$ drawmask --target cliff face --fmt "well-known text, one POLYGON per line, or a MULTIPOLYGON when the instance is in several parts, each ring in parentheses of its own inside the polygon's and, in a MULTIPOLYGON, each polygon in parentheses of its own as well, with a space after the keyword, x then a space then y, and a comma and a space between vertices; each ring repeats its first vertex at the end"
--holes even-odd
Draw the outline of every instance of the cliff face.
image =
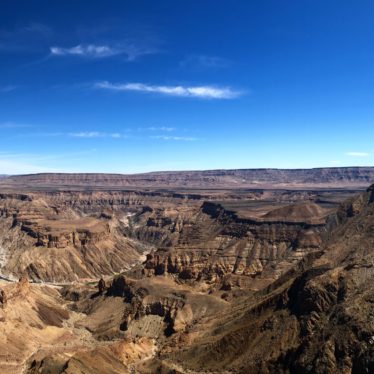
MULTIPOLYGON (((142 258, 142 252, 150 252, 144 271, 148 276, 168 274, 188 282, 200 280, 218 288, 225 277, 229 275, 238 287, 251 283, 251 288, 256 289, 276 279, 289 270, 307 254, 318 251, 325 228, 326 217, 331 209, 322 208, 311 201, 305 202, 305 193, 265 192, 246 192, 242 194, 227 192, 208 194, 185 194, 157 191, 117 191, 68 192, 47 191, 23 194, 3 193, 0 197, 0 223, 3 229, 0 241, 4 261, 2 273, 20 275, 25 269, 33 279, 67 281, 79 278, 95 278, 125 269, 142 258), (226 201, 232 201, 240 208, 235 211, 225 207, 226 201), (245 201, 257 204, 246 212, 245 201), (265 208, 261 205, 264 198, 265 208), (158 248, 157 252, 151 250, 158 248)), ((315 192, 306 193, 312 199, 316 199, 315 192)))
POLYGON ((61 174, 53 173, 6 177, 1 183, 4 185, 49 186, 67 187, 82 186, 96 187, 100 186, 113 187, 126 187, 131 186, 156 188, 154 187, 181 188, 209 188, 226 187, 237 188, 250 187, 255 188, 275 186, 298 186, 302 187, 311 186, 339 187, 348 186, 364 187, 374 182, 374 168, 368 167, 349 167, 345 168, 288 169, 250 169, 194 171, 160 172, 128 175, 116 174, 61 174))
POLYGON ((374 211, 373 186, 368 191, 357 198, 344 204, 335 216, 329 217, 334 223, 323 247, 323 253, 319 258, 303 265, 298 272, 290 275, 266 290, 256 293, 247 299, 237 303, 220 315, 209 331, 205 331, 186 349, 164 354, 159 361, 160 367, 180 367, 181 374, 190 370, 209 370, 213 372, 260 373, 366 373, 374 371, 374 325, 373 321, 374 305, 373 301, 374 289, 374 211))
POLYGON ((178 225, 171 223, 165 223, 164 217, 153 218, 152 212, 148 213, 148 218, 144 220, 140 226, 145 231, 149 225, 154 232, 156 226, 161 231, 169 228, 171 244, 162 251, 149 254, 145 263, 145 275, 170 275, 186 281, 204 281, 218 287, 229 277, 237 286, 248 284, 253 289, 260 288, 279 277, 290 269, 306 255, 318 251, 322 241, 321 234, 326 230, 322 219, 315 224, 292 220, 288 221, 272 219, 271 221, 240 218, 234 213, 223 208, 220 204, 212 203, 204 203, 196 213, 184 219, 179 218, 178 225))
POLYGON ((111 274, 127 269, 142 258, 142 252, 147 249, 144 245, 128 238, 126 234, 126 225, 121 221, 124 214, 115 214, 108 209, 108 205, 98 203, 92 208, 85 209, 85 203, 79 206, 65 199, 60 202, 59 198, 50 200, 47 196, 38 194, 21 195, 3 194, 0 199, 0 221, 1 229, 0 244, 3 261, 1 271, 2 275, 16 276, 26 271, 32 279, 38 280, 63 282, 75 280, 79 278, 96 278, 103 274, 111 274))

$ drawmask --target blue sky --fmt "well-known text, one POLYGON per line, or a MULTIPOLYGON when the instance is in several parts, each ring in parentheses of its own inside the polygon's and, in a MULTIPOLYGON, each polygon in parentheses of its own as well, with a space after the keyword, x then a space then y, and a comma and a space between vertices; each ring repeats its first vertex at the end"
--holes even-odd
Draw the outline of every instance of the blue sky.
POLYGON ((173 0, 79 1, 3 0, 0 7, 0 173, 12 174, 51 171, 74 172, 112 172, 129 173, 162 170, 277 167, 292 168, 329 166, 374 165, 374 29, 373 25, 374 5, 372 1, 325 0, 283 1, 227 0, 177 1, 173 0))

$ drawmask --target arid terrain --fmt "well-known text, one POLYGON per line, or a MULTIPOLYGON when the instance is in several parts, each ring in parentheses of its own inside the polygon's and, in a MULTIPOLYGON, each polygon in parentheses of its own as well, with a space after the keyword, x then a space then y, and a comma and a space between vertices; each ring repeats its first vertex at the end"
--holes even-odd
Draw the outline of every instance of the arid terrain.
POLYGON ((20 176, 10 176, 1 184, 13 186, 65 187, 73 188, 78 186, 93 187, 109 187, 175 188, 202 188, 206 189, 227 188, 291 188, 300 188, 333 187, 340 188, 349 187, 354 188, 367 186, 374 178, 374 167, 338 167, 336 168, 294 169, 247 169, 225 170, 189 171, 155 172, 140 174, 131 174, 127 175, 121 174, 67 174, 49 173, 20 176))
POLYGON ((289 170, 268 169, 191 172, 165 172, 135 175, 91 174, 42 174, 4 177, 0 182, 0 373, 131 373, 150 374, 241 373, 372 373, 374 367, 374 167, 289 170))

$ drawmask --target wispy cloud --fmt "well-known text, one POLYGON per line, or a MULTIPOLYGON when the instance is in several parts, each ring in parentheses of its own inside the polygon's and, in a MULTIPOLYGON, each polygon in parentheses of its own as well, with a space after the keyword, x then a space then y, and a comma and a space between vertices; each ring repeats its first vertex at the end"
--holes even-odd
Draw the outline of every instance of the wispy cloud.
POLYGON ((156 136, 150 136, 151 139, 158 139, 168 141, 194 141, 198 140, 198 139, 194 137, 176 136, 170 136, 158 135, 156 136))
POLYGON ((51 171, 57 171, 50 168, 47 168, 40 166, 14 160, 4 160, 0 158, 0 174, 6 174, 10 175, 24 173, 35 173, 51 171))
POLYGON ((50 51, 52 55, 60 56, 64 56, 68 55, 88 57, 96 58, 100 58, 113 56, 122 53, 116 49, 109 46, 103 45, 95 45, 91 44, 89 45, 78 45, 70 48, 54 47, 50 47, 50 51))
POLYGON ((119 55, 124 55, 128 61, 132 61, 141 56, 154 53, 156 52, 156 49, 138 46, 133 43, 129 44, 121 44, 114 46, 109 45, 105 44, 79 44, 75 46, 66 48, 64 47, 54 46, 50 47, 50 51, 51 55, 56 56, 72 56, 101 59, 119 55))
MULTIPOLYGON (((111 132, 89 131, 65 132, 58 131, 54 132, 43 132, 35 131, 33 132, 21 133, 17 134, 17 137, 29 138, 30 137, 44 137, 59 138, 63 137, 78 138, 108 138, 117 139, 124 138, 122 139, 128 138, 128 135, 120 132, 111 132)), ((3 127, 0 123, 0 129, 3 127)), ((11 123, 10 126, 11 128, 11 123)))
POLYGON ((43 50, 45 46, 44 43, 50 39, 54 35, 53 30, 46 25, 39 23, 30 23, 19 27, 12 30, 0 30, 0 51, 11 52, 15 53, 27 51, 31 52, 43 50))
POLYGON ((366 152, 347 152, 345 153, 347 156, 358 157, 366 157, 370 156, 370 153, 366 152))
POLYGON ((18 29, 18 34, 19 32, 28 33, 32 33, 41 35, 45 37, 49 37, 53 35, 54 33, 52 29, 48 26, 44 24, 36 22, 32 22, 22 27, 23 28, 18 29))
POLYGON ((11 92, 17 89, 17 86, 13 85, 7 85, 3 86, 0 86, 0 93, 6 93, 11 92))
POLYGON ((337 160, 331 160, 330 163, 334 165, 338 165, 341 164, 341 161, 337 160))
POLYGON ((216 69, 229 67, 228 66, 232 63, 227 59, 215 56, 201 55, 190 55, 180 62, 180 66, 183 68, 189 68, 198 69, 205 68, 209 69, 212 68, 216 69))
POLYGON ((45 172, 66 172, 72 170, 67 170, 63 167, 64 163, 68 161, 73 165, 82 158, 92 157, 92 154, 96 152, 95 148, 94 149, 84 150, 77 152, 46 154, 18 153, 12 153, 0 151, 0 174, 8 174, 8 175, 45 172), (61 167, 56 167, 56 165, 61 165, 61 167))
POLYGON ((137 130, 142 131, 151 131, 170 132, 175 131, 176 129, 175 127, 161 126, 160 127, 154 126, 149 126, 151 127, 140 128, 137 130))
POLYGON ((7 174, 9 175, 25 173, 34 173, 52 171, 57 171, 56 169, 44 167, 39 164, 41 160, 36 160, 35 155, 27 154, 20 154, 14 153, 0 152, 0 174, 7 174))
POLYGON ((4 123, 0 123, 0 129, 6 129, 23 128, 27 128, 34 127, 31 125, 19 123, 9 122, 2 122, 4 123))
POLYGON ((119 83, 111 83, 107 81, 99 82, 94 85, 95 88, 117 91, 128 91, 150 93, 179 97, 188 97, 206 99, 233 99, 242 95, 242 92, 226 87, 204 86, 167 86, 149 85, 141 83, 127 83, 123 84, 119 83))
POLYGON ((67 134, 71 137, 82 138, 121 138, 125 136, 119 133, 108 133, 102 132, 90 131, 88 132, 79 132, 69 133, 67 134))

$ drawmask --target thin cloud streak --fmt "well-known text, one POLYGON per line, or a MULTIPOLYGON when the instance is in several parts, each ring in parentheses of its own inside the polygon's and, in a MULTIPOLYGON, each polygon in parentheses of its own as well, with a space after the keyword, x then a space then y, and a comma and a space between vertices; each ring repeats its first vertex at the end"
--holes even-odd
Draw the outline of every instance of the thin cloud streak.
POLYGON ((11 175, 16 174, 35 173, 53 171, 58 171, 57 169, 53 169, 40 166, 13 160, 4 160, 0 159, 0 174, 6 174, 11 175))
POLYGON ((33 127, 32 125, 22 124, 11 122, 6 122, 4 123, 0 123, 0 129, 6 129, 23 128, 29 128, 33 127))
POLYGON ((347 156, 358 157, 366 157, 370 156, 370 154, 366 152, 347 152, 346 154, 347 156))
POLYGON ((140 131, 152 131, 168 132, 172 132, 176 130, 176 128, 175 127, 159 126, 161 127, 153 126, 149 126, 151 127, 141 128, 137 129, 140 131))
POLYGON ((0 93, 6 93, 11 92, 17 89, 17 86, 13 85, 8 85, 4 86, 0 86, 0 93))
POLYGON ((64 56, 68 55, 88 57, 99 58, 108 57, 116 55, 122 52, 118 50, 105 45, 95 45, 91 44, 89 45, 78 45, 70 48, 54 47, 50 47, 50 51, 52 55, 60 56, 64 56))
POLYGON ((10 175, 19 174, 24 174, 44 172, 66 172, 70 171, 63 168, 56 168, 55 166, 57 162, 69 160, 75 162, 81 157, 89 156, 96 152, 96 148, 88 150, 77 152, 62 153, 42 155, 36 154, 0 152, 0 174, 6 174, 10 175), (52 166, 45 166, 49 163, 54 165, 52 166))
POLYGON ((0 159, 12 160, 18 162, 27 163, 31 162, 34 164, 41 161, 48 161, 65 160, 71 158, 83 156, 90 155, 96 152, 96 149, 91 149, 87 150, 77 152, 61 153, 43 155, 31 153, 18 153, 0 152, 0 159))
MULTIPOLYGON (((117 132, 108 133, 104 132, 94 131, 81 131, 77 132, 41 132, 25 133, 17 135, 20 137, 61 137, 84 138, 111 138, 115 139, 120 138, 127 138, 127 135, 117 132)), ((0 127, 1 129, 1 124, 0 127)))
POLYGON ((123 91, 151 93, 177 97, 187 97, 205 99, 233 99, 242 95, 243 93, 232 89, 228 87, 200 86, 157 86, 140 83, 127 83, 123 84, 119 83, 111 83, 107 81, 95 83, 94 88, 116 91, 123 91))
POLYGON ((50 47, 50 52, 52 56, 70 56, 90 58, 96 59, 105 58, 121 55, 125 55, 128 61, 132 61, 141 56, 149 54, 154 54, 158 50, 151 48, 137 46, 133 43, 128 44, 113 46, 108 45, 86 44, 79 44, 75 46, 67 48, 58 46, 54 46, 50 47))
POLYGON ((71 137, 82 138, 120 138, 124 137, 122 134, 118 133, 107 133, 92 131, 88 132, 83 132, 69 133, 67 134, 71 137))
POLYGON ((232 63, 227 59, 215 56, 199 55, 190 55, 180 62, 180 67, 185 68, 202 69, 200 68, 208 69, 212 69, 212 68, 216 69, 227 68, 232 63))
POLYGON ((170 136, 159 135, 155 136, 150 136, 151 139, 158 139, 168 141, 197 141, 198 139, 194 137, 175 136, 170 136))
POLYGON ((40 23, 32 23, 10 30, 0 30, 0 52, 3 51, 13 53, 25 52, 40 51, 44 49, 44 42, 52 37, 54 33, 52 29, 45 25, 40 23))

